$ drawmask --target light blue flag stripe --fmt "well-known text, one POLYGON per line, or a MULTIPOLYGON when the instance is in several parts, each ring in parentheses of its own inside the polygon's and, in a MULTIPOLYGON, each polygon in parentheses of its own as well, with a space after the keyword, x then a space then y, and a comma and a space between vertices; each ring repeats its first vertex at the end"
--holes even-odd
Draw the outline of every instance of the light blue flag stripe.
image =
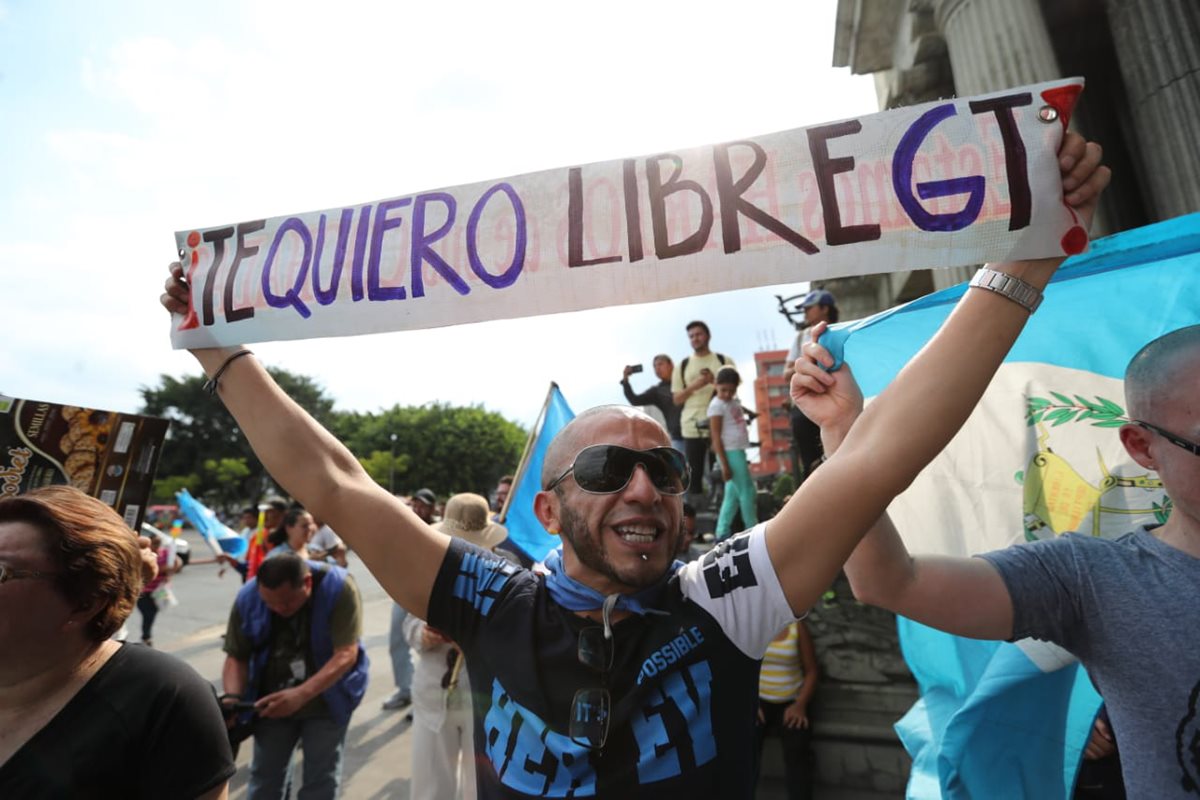
MULTIPOLYGON (((1019 647, 1005 643, 965 640, 901 618, 898 623, 904 656, 921 686, 922 698, 896 728, 914 760, 909 798, 1046 798, 1070 796, 1081 752, 1100 700, 1084 671, 1074 665, 1055 672, 1042 672, 1019 647)), ((1169 331, 1200 323, 1200 214, 1194 214, 1098 240, 1087 254, 1070 259, 1057 273, 1045 293, 1045 299, 1006 359, 1009 364, 1038 362, 1120 379, 1130 358, 1147 342, 1169 331)), ((866 319, 837 326, 821 340, 838 358, 844 353, 867 397, 876 396, 936 331, 967 288, 961 284, 866 319)))
POLYGON ((540 561, 559 544, 559 539, 547 533, 536 517, 533 509, 534 497, 541 489, 541 474, 546 450, 551 440, 575 416, 556 384, 551 387, 549 400, 523 475, 510 501, 504 524, 508 528, 509 543, 517 547, 532 560, 540 561))
POLYGON ((215 554, 225 553, 239 559, 249 545, 242 537, 219 521, 215 513, 192 496, 186 488, 177 492, 176 496, 181 512, 204 538, 215 554))
MULTIPOLYGON (((1200 214, 1193 214, 1097 240, 1086 254, 1069 259, 1057 272, 1045 293, 1045 300, 1007 356, 1006 362, 1040 362, 1070 368, 1084 369, 1110 377, 1121 377, 1129 360, 1143 344, 1164 333, 1199 321, 1200 299, 1195 290, 1200 262, 1200 214)), ((967 287, 962 283, 868 318, 835 326, 821 341, 837 356, 844 352, 866 397, 877 395, 913 355, 932 337, 967 287)))

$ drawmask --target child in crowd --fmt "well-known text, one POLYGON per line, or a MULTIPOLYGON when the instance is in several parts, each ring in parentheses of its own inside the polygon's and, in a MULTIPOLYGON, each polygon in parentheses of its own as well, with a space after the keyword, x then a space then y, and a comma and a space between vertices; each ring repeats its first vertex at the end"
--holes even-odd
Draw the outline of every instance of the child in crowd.
POLYGON ((769 646, 763 660, 759 683, 759 707, 757 715, 756 743, 760 775, 762 754, 766 735, 778 732, 781 742, 788 800, 810 800, 813 795, 814 762, 810 746, 811 732, 807 710, 818 680, 818 670, 814 644, 805 623, 801 620, 792 623, 779 632, 769 646))
POLYGON ((737 397, 740 376, 734 368, 725 367, 719 370, 716 379, 716 392, 707 409, 713 451, 720 464, 725 485, 724 495, 716 527, 716 540, 720 541, 731 535, 734 512, 740 507, 744 528, 748 529, 757 523, 755 484, 749 472, 746 450, 750 444, 746 415, 737 397))

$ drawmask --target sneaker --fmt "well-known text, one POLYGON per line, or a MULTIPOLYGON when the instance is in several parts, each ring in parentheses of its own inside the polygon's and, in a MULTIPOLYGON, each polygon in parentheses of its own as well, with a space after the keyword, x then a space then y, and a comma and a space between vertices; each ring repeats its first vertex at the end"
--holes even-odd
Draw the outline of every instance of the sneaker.
POLYGON ((412 702, 411 693, 398 689, 389 696, 382 704, 382 710, 399 710, 410 706, 412 702))

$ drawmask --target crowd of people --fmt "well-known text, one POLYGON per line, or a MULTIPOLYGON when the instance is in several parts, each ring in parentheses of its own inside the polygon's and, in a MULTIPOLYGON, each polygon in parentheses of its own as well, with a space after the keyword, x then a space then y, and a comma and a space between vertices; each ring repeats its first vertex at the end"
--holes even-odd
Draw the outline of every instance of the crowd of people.
MULTIPOLYGON (((72 489, 54 487, 0 503, 0 796, 222 797, 233 772, 231 741, 253 736, 250 797, 335 797, 350 717, 364 696, 369 661, 362 643, 362 600, 344 559, 351 547, 397 604, 391 653, 397 690, 384 707, 414 707, 413 797, 752 797, 765 732, 781 732, 792 797, 809 791, 808 702, 817 687, 818 668, 802 619, 844 566, 860 599, 959 635, 1000 640, 1033 635, 1060 643, 1081 657, 1105 697, 1112 731, 1121 743, 1125 783, 1133 796, 1176 797, 1200 789, 1179 778, 1181 759, 1197 760, 1196 739, 1176 736, 1195 711, 1196 654, 1185 644, 1197 621, 1193 603, 1165 616, 1196 584, 1200 544, 1195 474, 1200 422, 1190 384, 1176 379, 1200 364, 1200 327, 1177 331, 1145 346, 1125 375, 1131 421, 1118 434, 1132 458, 1160 475, 1175 505, 1168 523, 1112 541, 1070 535, 969 559, 910 557, 885 514, 888 504, 948 442, 969 415, 1031 311, 1017 294, 981 287, 965 294, 940 331, 866 411, 850 368, 827 370, 834 360, 820 343, 833 304, 814 298, 814 320, 792 366, 791 395, 798 410, 819 432, 824 458, 781 511, 764 523, 744 501, 745 412, 737 401, 737 365, 709 348, 710 332, 702 321, 687 326, 693 352, 676 367, 663 355, 654 360, 659 386, 645 398, 663 408, 668 428, 629 406, 602 406, 581 413, 560 431, 547 450, 533 512, 561 544, 532 569, 504 551, 504 533, 481 496, 454 495, 436 520, 437 497, 418 491, 407 503, 378 486, 350 453, 277 386, 266 369, 235 347, 192 351, 260 460, 297 503, 269 504, 272 532, 259 562, 248 561, 227 625, 221 695, 183 663, 151 649, 110 639, 160 566, 110 509, 72 489), (700 558, 686 559, 710 449, 729 485, 718 519, 719 541, 700 558), (721 523, 736 505, 748 530, 736 536, 721 523), (290 775, 295 750, 303 751, 303 776, 290 775)), ((1109 177, 1097 147, 1067 133, 1060 154, 1065 200, 1086 224, 1109 177)), ((1060 262, 1057 258, 990 266, 1027 291, 1040 292, 1060 262)), ((183 268, 174 263, 162 304, 176 314, 191 306, 183 268)))

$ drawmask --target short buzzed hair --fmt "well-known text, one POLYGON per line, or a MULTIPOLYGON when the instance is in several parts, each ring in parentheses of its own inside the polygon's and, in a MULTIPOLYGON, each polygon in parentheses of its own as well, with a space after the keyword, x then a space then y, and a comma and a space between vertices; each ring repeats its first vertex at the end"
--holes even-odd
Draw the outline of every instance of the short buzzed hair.
POLYGON ((1178 366, 1183 359, 1200 357, 1200 325, 1194 325, 1170 332, 1146 344, 1131 360, 1125 372, 1125 394, 1129 415, 1136 418, 1153 416, 1155 399, 1163 396, 1166 388, 1179 382, 1178 366))
POLYGON ((667 363, 673 365, 673 361, 670 356, 666 354, 661 353, 654 356, 651 363, 662 361, 667 363))

